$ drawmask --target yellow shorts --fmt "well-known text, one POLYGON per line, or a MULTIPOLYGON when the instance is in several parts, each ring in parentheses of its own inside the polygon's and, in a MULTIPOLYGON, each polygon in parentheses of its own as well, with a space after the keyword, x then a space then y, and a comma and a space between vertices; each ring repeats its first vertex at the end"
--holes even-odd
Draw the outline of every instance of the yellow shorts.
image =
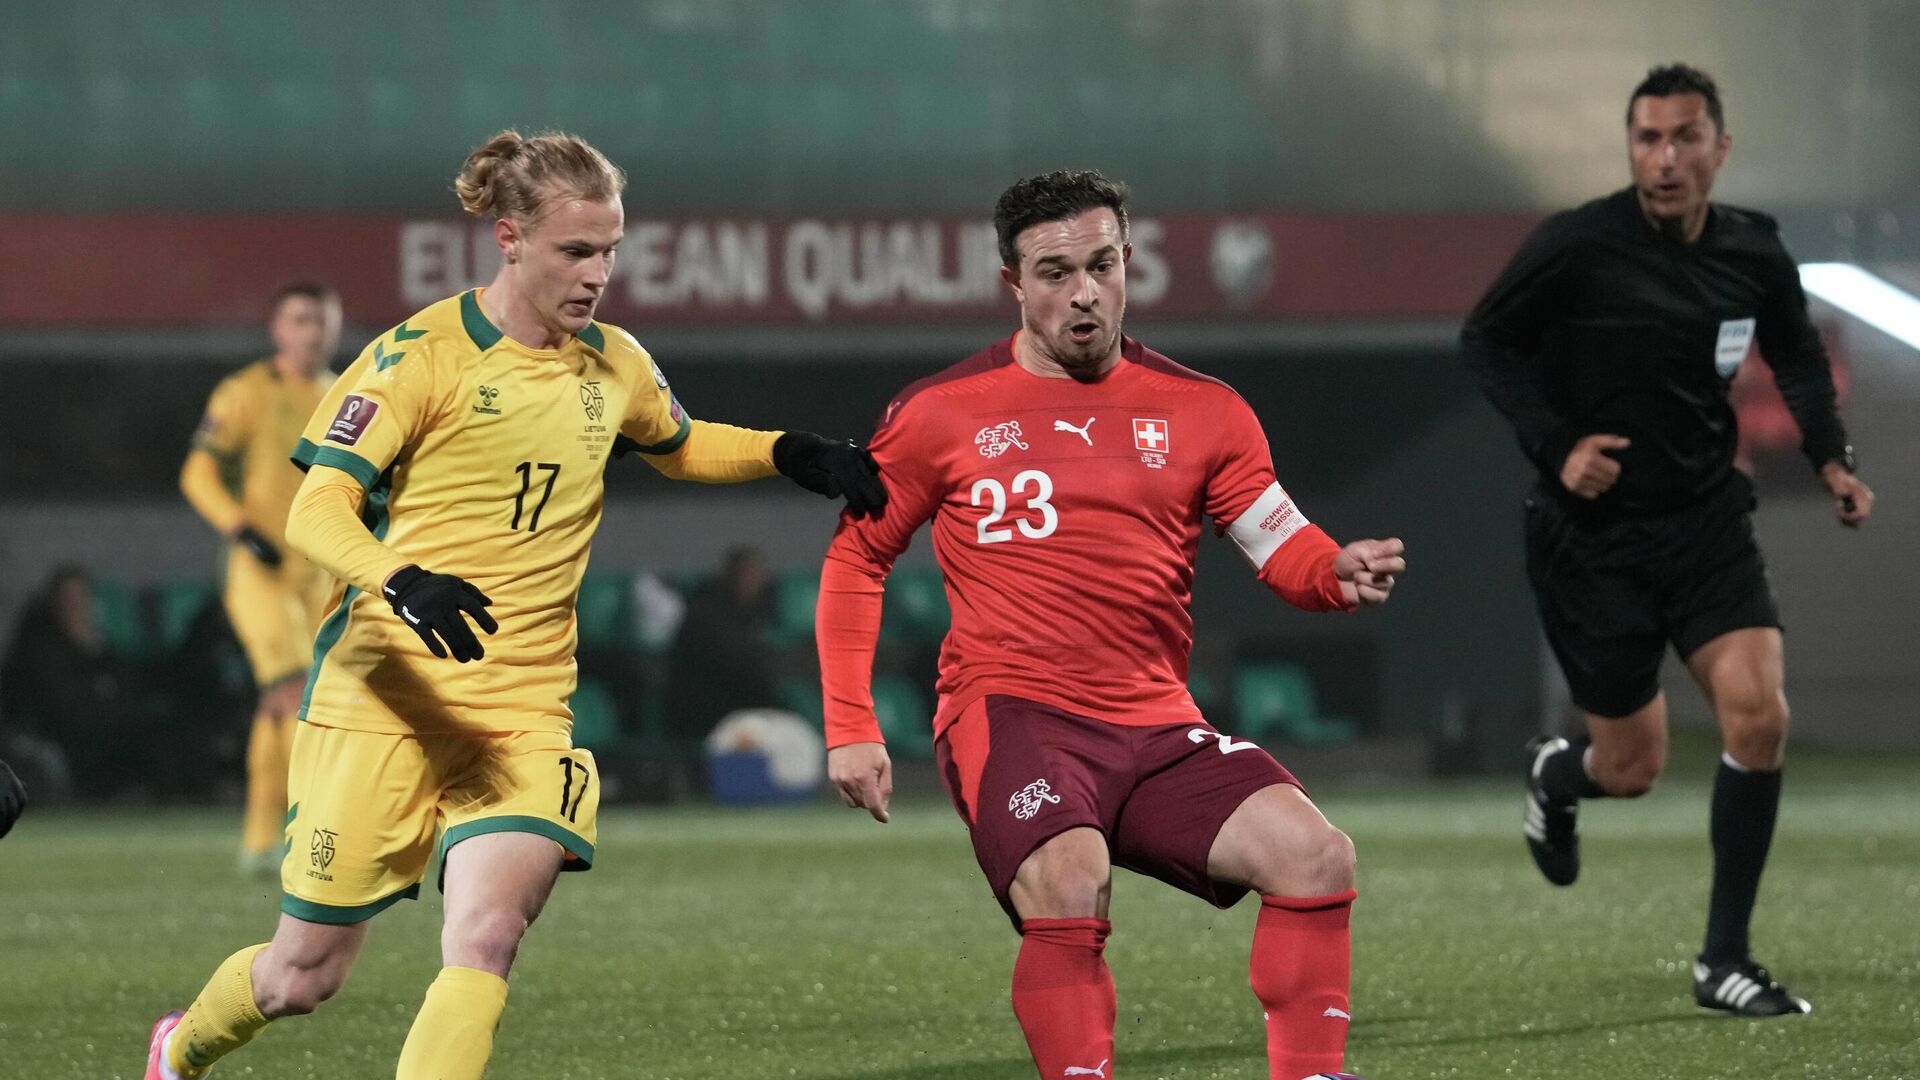
POLYGON ((495 832, 524 832, 551 838, 564 850, 563 870, 590 869, 597 835, 598 773, 591 752, 571 746, 566 735, 540 732, 404 736, 327 727, 301 722, 294 737, 289 786, 288 853, 282 867, 283 912, 310 922, 349 925, 367 920, 399 900, 417 898, 439 833, 439 853, 472 836, 495 832))
POLYGON ((263 689, 288 678, 305 677, 312 664, 314 636, 332 584, 326 573, 291 551, 283 553, 285 561, 279 569, 268 569, 244 551, 237 551, 229 560, 224 597, 225 610, 250 664, 257 685, 263 689))

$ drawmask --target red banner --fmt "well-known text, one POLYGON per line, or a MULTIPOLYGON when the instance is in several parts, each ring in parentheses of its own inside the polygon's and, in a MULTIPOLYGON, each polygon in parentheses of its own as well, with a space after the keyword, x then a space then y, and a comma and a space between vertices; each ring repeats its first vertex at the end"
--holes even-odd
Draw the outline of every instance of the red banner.
MULTIPOLYGON (((490 225, 465 221, 335 218, 0 217, 0 326, 53 326, 257 323, 274 289, 288 280, 317 279, 337 286, 355 323, 392 323, 447 295, 490 280, 499 260, 490 225)), ((1012 311, 990 223, 958 220, 630 220, 600 318, 639 329, 650 323, 697 324, 952 321, 1004 317, 1012 311)), ((1313 217, 1255 216, 1136 218, 1128 283, 1129 310, 1139 315, 1260 320, 1447 318, 1463 315, 1531 226, 1521 217, 1313 217)))

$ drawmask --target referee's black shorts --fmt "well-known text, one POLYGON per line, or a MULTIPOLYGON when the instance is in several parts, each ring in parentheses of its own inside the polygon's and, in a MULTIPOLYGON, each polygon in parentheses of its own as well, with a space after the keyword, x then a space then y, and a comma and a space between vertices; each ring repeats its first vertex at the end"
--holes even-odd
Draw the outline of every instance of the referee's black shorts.
POLYGON ((1751 525, 1754 496, 1745 476, 1736 474, 1700 502, 1674 511, 1607 522, 1584 521, 1552 494, 1536 489, 1525 501, 1527 568, 1547 637, 1579 708, 1602 717, 1624 717, 1649 703, 1659 691, 1659 668, 1669 642, 1683 659, 1719 635, 1747 627, 1780 627, 1778 611, 1751 525))

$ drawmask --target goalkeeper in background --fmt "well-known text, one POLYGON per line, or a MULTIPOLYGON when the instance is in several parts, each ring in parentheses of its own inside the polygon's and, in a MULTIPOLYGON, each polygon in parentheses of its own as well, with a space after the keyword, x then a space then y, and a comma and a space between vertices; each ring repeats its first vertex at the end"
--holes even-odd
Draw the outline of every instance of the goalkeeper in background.
POLYGON ((323 570, 286 545, 284 534, 290 507, 303 475, 288 459, 305 425, 334 380, 327 368, 339 341, 343 316, 337 294, 327 285, 303 282, 284 286, 275 297, 268 327, 276 352, 227 376, 214 390, 180 474, 180 489, 194 509, 229 542, 224 594, 226 612, 251 666, 259 697, 246 749, 247 793, 239 863, 243 873, 274 877, 280 866, 293 726, 311 656, 312 640, 332 583, 323 570))

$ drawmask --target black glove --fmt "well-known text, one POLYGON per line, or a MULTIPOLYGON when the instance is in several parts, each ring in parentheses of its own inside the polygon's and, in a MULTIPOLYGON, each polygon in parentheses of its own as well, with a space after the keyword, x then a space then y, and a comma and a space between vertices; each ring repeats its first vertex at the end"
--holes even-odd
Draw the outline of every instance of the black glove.
POLYGON ((775 468, 801 486, 830 498, 845 497, 848 511, 855 517, 878 516, 887 502, 887 492, 879 477, 879 468, 870 452, 850 440, 834 441, 810 432, 790 431, 780 436, 773 447, 772 454, 775 468))
POLYGON ((24 785, 4 761, 0 761, 0 838, 9 832, 29 803, 24 785))
POLYGON ((462 615, 470 616, 479 628, 490 635, 498 629, 497 621, 484 609, 492 602, 479 589, 457 576, 431 573, 411 564, 389 575, 383 590, 393 609, 419 636, 436 657, 445 658, 450 654, 460 663, 483 658, 484 649, 462 615))
POLYGON ((262 533, 251 525, 243 525, 233 536, 234 542, 249 552, 255 559, 268 568, 278 568, 282 562, 282 555, 274 543, 262 533))

